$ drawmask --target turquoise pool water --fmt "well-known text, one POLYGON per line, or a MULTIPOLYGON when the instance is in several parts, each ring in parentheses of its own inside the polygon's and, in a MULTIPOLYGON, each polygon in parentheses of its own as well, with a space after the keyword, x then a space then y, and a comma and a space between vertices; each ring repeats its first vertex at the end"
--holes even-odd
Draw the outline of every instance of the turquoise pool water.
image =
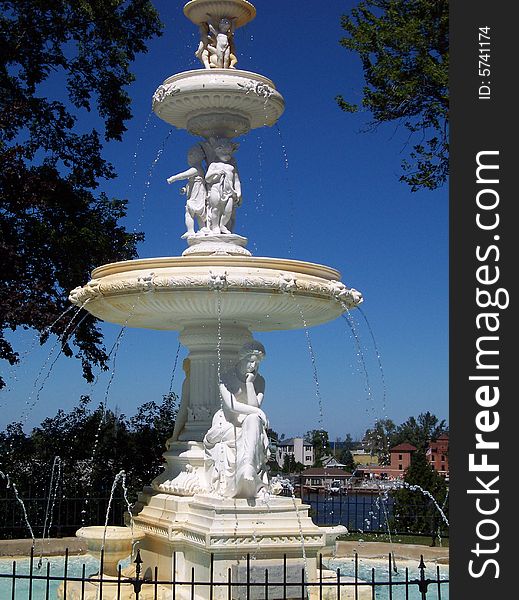
MULTIPOLYGON (((46 577, 48 568, 50 576, 63 577, 65 562, 64 557, 43 558, 39 568, 40 557, 35 555, 33 569, 33 576, 37 577, 41 576, 46 577)), ((67 573, 67 577, 82 577, 83 563, 85 566, 85 575, 88 576, 98 572, 99 561, 89 556, 69 556, 67 573)), ((32 583, 32 600, 42 600, 46 598, 48 592, 48 599, 55 600, 60 581, 45 581, 34 579, 32 583)), ((13 574, 13 559, 0 559, 0 600, 11 600, 13 586, 11 578, 2 578, 1 574, 13 574)), ((26 600, 29 596, 29 580, 17 578, 15 588, 15 600, 26 600)), ((16 575, 28 575, 30 571, 30 558, 18 558, 14 560, 16 575)))
MULTIPOLYGON (((417 560, 395 560, 396 571, 389 566, 389 560, 373 559, 358 559, 358 578, 368 582, 372 582, 372 572, 375 567, 375 582, 389 582, 390 572, 392 581, 403 583, 392 587, 392 600, 420 600, 421 596, 417 584, 408 586, 408 596, 406 596, 406 567, 408 582, 421 578, 417 560)), ((430 561, 426 566, 424 573, 425 579, 430 579, 444 581, 439 585, 433 582, 428 586, 427 595, 427 600, 449 600, 449 565, 439 565, 439 577, 436 563, 430 561)), ((355 559, 338 558, 329 560, 326 565, 329 569, 334 570, 340 569, 341 575, 353 577, 355 573, 355 559)), ((376 588, 376 600, 389 600, 389 586, 379 585, 376 588)))

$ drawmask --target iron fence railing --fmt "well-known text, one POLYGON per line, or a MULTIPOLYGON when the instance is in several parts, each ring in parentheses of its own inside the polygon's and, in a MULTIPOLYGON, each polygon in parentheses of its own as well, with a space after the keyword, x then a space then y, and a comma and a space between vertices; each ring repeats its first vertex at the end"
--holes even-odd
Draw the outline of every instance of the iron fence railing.
POLYGON ((71 575, 69 553, 65 555, 62 574, 51 574, 50 561, 44 569, 37 569, 38 562, 32 550, 28 572, 19 572, 17 560, 13 560, 8 572, 0 572, 0 587, 2 598, 17 600, 54 600, 56 593, 64 600, 85 600, 92 597, 93 589, 97 598, 134 598, 138 600, 157 600, 182 598, 188 600, 202 599, 213 600, 298 600, 339 600, 343 599, 368 600, 401 598, 423 600, 441 600, 448 597, 449 579, 440 572, 440 566, 436 566, 433 577, 426 577, 426 565, 422 555, 412 577, 407 566, 398 580, 393 573, 395 564, 392 555, 388 556, 388 570, 385 578, 379 576, 374 567, 364 579, 359 576, 359 556, 354 555, 354 576, 343 576, 339 568, 331 574, 323 569, 323 560, 320 556, 316 581, 308 581, 305 567, 301 568, 299 581, 289 579, 286 555, 280 563, 281 568, 274 571, 267 567, 260 574, 257 568, 253 569, 250 554, 245 559, 246 575, 245 580, 236 581, 230 568, 222 581, 214 577, 215 563, 213 553, 210 558, 209 577, 205 580, 198 580, 193 567, 190 577, 184 581, 175 579, 177 553, 173 553, 171 565, 172 580, 162 579, 157 567, 142 574, 140 551, 136 555, 132 576, 125 576, 120 564, 116 578, 99 574, 103 572, 103 555, 100 556, 99 573, 88 577, 84 563, 78 575, 71 575))
MULTIPOLYGON (((63 537, 74 535, 75 531, 85 525, 106 523, 108 511, 108 525, 124 525, 124 512, 129 508, 124 498, 58 498, 51 506, 50 514, 48 498, 23 498, 27 519, 25 517, 21 504, 13 496, 0 497, 0 539, 31 537, 27 522, 28 521, 36 537, 63 537)), ((328 492, 314 493, 304 492, 302 500, 311 507, 310 515, 317 525, 344 525, 351 531, 361 531, 366 532, 403 534, 409 532, 394 510, 394 501, 390 494, 381 495, 375 492, 329 494, 328 492)), ((424 521, 424 534, 429 535, 440 531, 442 537, 448 537, 448 527, 436 516, 429 515, 424 521)), ((422 507, 409 505, 406 510, 406 520, 416 521, 420 516, 423 520, 422 507)))
POLYGON ((375 491, 355 493, 350 491, 333 494, 327 491, 317 492, 309 492, 303 491, 302 501, 311 507, 310 513, 314 522, 319 525, 344 525, 351 531, 404 534, 409 533, 408 523, 416 524, 419 520, 422 524, 422 535, 448 537, 449 528, 434 506, 432 500, 428 502, 428 512, 424 516, 424 506, 420 504, 407 504, 405 518, 401 517, 395 509, 395 500, 388 491, 382 494, 375 491))
POLYGON ((0 497, 0 539, 31 538, 29 524, 35 537, 66 537, 74 534, 81 526, 93 524, 104 524, 108 518, 108 525, 124 525, 124 514, 128 507, 125 499, 117 497, 111 498, 58 498, 49 506, 48 498, 38 497, 23 497, 23 506, 16 497, 0 497))

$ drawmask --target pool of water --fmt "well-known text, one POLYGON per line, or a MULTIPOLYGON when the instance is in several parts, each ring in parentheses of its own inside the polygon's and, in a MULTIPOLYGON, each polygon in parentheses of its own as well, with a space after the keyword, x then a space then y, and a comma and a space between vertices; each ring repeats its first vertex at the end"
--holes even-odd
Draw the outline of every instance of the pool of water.
MULTIPOLYGON (((407 581, 411 582, 420 578, 419 562, 415 560, 396 560, 390 564, 388 559, 368 559, 358 558, 358 578, 371 583, 373 575, 373 568, 375 574, 374 578, 375 582, 388 582, 390 577, 393 582, 399 582, 399 586, 393 586, 390 597, 389 586, 382 583, 376 586, 375 599, 380 600, 392 599, 393 600, 421 600, 422 597, 416 584, 409 584, 407 592, 405 583, 407 574, 407 581)), ((424 573, 425 579, 439 580, 442 584, 432 583, 428 586, 426 598, 430 600, 449 600, 449 565, 438 565, 432 561, 427 563, 424 573)), ((355 577, 355 562, 353 558, 335 558, 328 561, 325 567, 335 571, 339 568, 341 575, 355 577)))
MULTIPOLYGON (((48 558, 35 556, 33 565, 32 600, 43 600, 47 597, 52 600, 56 598, 56 593, 61 582, 39 580, 38 577, 46 577, 48 572, 51 577, 63 577, 65 569, 65 561, 64 557, 55 556, 48 558)), ((13 575, 13 567, 17 575, 30 575, 30 558, 17 558, 15 559, 0 559, 0 600, 12 599, 13 587, 12 577, 4 578, 2 574, 13 575)), ((81 577, 83 572, 83 565, 85 565, 84 573, 86 577, 98 572, 100 562, 89 555, 69 557, 67 568, 67 577, 81 577)), ((16 579, 15 590, 15 600, 24 600, 29 598, 30 581, 26 579, 16 579)))

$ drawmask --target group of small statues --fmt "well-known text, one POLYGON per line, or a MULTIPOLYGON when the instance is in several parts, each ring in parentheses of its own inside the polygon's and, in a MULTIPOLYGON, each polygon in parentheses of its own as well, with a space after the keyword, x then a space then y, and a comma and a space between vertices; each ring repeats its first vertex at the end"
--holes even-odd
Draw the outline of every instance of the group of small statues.
POLYGON ((200 35, 201 39, 195 55, 203 64, 206 69, 217 68, 234 68, 237 62, 234 43, 234 37, 235 19, 223 17, 219 19, 211 19, 211 15, 208 15, 211 20, 200 25, 200 35))
POLYGON ((170 184, 176 181, 187 179, 187 184, 180 191, 186 195, 185 219, 186 231, 182 238, 187 238, 196 234, 195 227, 197 221, 200 235, 219 234, 232 234, 235 222, 235 211, 242 201, 241 185, 236 163, 233 155, 239 145, 228 138, 221 137, 217 138, 212 137, 205 141, 199 142, 190 148, 187 155, 188 169, 168 178, 166 182, 170 184))

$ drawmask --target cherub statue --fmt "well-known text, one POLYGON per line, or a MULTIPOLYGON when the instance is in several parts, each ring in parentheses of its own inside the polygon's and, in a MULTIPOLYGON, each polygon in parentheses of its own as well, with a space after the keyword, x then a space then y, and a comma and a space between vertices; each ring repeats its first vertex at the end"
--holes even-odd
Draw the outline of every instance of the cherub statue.
POLYGON ((259 364, 266 354, 262 344, 255 340, 242 347, 239 353, 238 362, 228 371, 223 374, 219 388, 223 407, 215 413, 211 427, 204 438, 207 480, 211 491, 225 497, 254 498, 263 490, 268 489, 268 482, 266 465, 269 455, 269 445, 267 433, 268 420, 261 408, 264 396, 265 382, 262 376, 258 374, 259 364))
POLYGON ((241 205, 242 199, 241 184, 235 160, 233 154, 239 145, 228 138, 211 138, 203 143, 208 162, 208 166, 205 176, 205 180, 207 188, 207 226, 212 233, 221 234, 227 234, 232 233, 235 219, 235 210, 237 206, 241 205))
POLYGON ((187 161, 190 168, 167 179, 169 184, 179 180, 188 179, 187 185, 181 189, 181 193, 186 195, 185 219, 186 231, 181 237, 184 239, 195 234, 195 218, 198 222, 200 233, 207 233, 207 190, 205 180, 206 173, 202 162, 206 158, 204 150, 200 144, 196 144, 189 149, 187 156, 187 161))
POLYGON ((210 53, 208 47, 210 45, 209 34, 209 28, 208 23, 201 23, 199 27, 200 35, 201 40, 200 40, 198 48, 195 55, 202 63, 206 69, 211 69, 210 58, 210 53))
POLYGON ((223 17, 218 21, 216 28, 211 22, 206 23, 212 38, 206 47, 210 54, 210 63, 213 68, 234 68, 237 62, 234 45, 234 19, 223 17))

